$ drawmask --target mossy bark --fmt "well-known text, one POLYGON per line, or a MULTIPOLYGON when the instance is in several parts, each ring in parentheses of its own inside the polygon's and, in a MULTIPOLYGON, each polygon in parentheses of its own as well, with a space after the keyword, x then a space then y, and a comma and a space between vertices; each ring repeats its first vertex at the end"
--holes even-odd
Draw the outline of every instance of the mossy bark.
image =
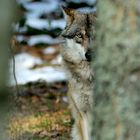
POLYGON ((94 97, 95 104, 94 109, 94 123, 93 127, 94 131, 94 140, 140 140, 140 0, 99 0, 97 5, 98 13, 96 46, 94 46, 96 56, 93 63, 93 68, 95 72, 94 97))

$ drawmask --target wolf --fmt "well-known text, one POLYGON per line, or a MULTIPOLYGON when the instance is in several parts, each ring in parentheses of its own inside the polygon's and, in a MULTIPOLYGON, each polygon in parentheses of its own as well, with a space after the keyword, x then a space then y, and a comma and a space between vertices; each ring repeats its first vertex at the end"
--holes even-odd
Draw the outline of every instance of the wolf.
POLYGON ((68 95, 69 105, 73 119, 74 119, 74 124, 72 130, 72 140, 91 140, 91 128, 90 128, 92 112, 93 108, 93 96, 92 92, 93 86, 94 74, 91 67, 91 58, 92 54, 91 43, 94 39, 95 25, 96 17, 95 13, 82 13, 76 10, 68 8, 63 7, 63 11, 65 16, 66 21, 66 25, 64 30, 62 31, 61 36, 63 37, 64 41, 61 45, 61 53, 63 57, 64 66, 66 70, 69 80, 69 88, 68 95))

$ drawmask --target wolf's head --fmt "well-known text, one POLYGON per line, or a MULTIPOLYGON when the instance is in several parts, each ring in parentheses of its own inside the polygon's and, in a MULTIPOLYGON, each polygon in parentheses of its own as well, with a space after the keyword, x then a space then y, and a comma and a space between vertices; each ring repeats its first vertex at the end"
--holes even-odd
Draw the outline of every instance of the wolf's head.
POLYGON ((73 9, 67 8, 63 8, 64 13, 66 20, 66 26, 61 35, 66 39, 66 45, 70 47, 70 46, 73 47, 73 46, 78 47, 74 50, 77 51, 79 51, 79 55, 80 54, 82 59, 85 60, 86 58, 89 62, 91 58, 90 53, 90 44, 94 37, 94 35, 93 35, 95 31, 95 25, 96 17, 94 13, 82 13, 77 11, 73 9))

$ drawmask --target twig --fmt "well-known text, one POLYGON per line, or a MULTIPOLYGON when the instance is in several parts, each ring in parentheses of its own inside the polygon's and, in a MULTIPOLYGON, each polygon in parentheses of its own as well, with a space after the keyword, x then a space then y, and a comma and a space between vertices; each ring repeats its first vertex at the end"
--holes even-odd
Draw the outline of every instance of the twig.
POLYGON ((17 96, 20 95, 20 90, 18 85, 18 81, 17 81, 15 69, 16 65, 15 62, 15 58, 14 54, 13 49, 16 45, 16 41, 15 37, 13 37, 11 43, 10 47, 9 48, 12 58, 13 66, 13 74, 15 82, 16 86, 15 84, 16 90, 16 94, 17 96))

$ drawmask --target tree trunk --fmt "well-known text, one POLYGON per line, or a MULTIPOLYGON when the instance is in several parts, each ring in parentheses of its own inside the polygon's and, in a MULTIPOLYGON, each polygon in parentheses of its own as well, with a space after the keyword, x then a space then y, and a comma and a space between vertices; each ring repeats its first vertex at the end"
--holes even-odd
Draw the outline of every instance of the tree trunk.
POLYGON ((8 47, 10 44, 10 38, 11 24, 11 20, 13 19, 13 15, 15 14, 14 10, 15 6, 15 1, 13 0, 12 1, 6 0, 0 0, 0 139, 3 140, 8 140, 9 138, 7 136, 5 128, 7 128, 7 114, 11 108, 9 105, 8 95, 8 91, 6 87, 6 85, 8 77, 8 47))
POLYGON ((140 140, 140 0, 99 0, 97 6, 98 11, 97 32, 97 42, 95 48, 95 53, 96 55, 93 64, 93 68, 95 72, 95 78, 94 99, 95 103, 94 110, 94 123, 93 127, 94 131, 94 140, 140 140))

